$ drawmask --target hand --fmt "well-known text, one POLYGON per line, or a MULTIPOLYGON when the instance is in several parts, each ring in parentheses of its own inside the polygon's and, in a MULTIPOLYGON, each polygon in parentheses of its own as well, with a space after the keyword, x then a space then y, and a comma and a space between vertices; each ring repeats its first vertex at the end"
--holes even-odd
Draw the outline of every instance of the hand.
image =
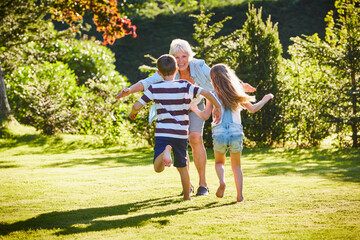
POLYGON ((216 124, 220 123, 221 117, 221 109, 219 108, 215 108, 212 113, 213 115, 213 122, 216 124))
POLYGON ((139 112, 135 112, 133 111, 129 114, 129 118, 132 120, 134 120, 136 117, 138 113, 139 112))
POLYGON ((263 98, 263 100, 268 101, 274 98, 274 95, 270 93, 270 94, 265 95, 263 98))
POLYGON ((130 88, 125 88, 122 90, 121 91, 116 97, 118 99, 123 98, 121 97, 125 97, 129 95, 130 95, 130 88))
POLYGON ((198 108, 197 104, 193 103, 195 104, 191 104, 189 108, 191 111, 195 111, 199 109, 198 108))
POLYGON ((256 91, 256 88, 252 87, 251 85, 247 83, 243 83, 242 85, 244 89, 245 92, 252 92, 256 91))

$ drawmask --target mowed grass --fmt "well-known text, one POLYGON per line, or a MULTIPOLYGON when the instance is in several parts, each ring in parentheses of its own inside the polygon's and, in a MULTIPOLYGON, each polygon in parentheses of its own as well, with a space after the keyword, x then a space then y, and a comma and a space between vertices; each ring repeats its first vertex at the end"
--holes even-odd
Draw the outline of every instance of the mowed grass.
MULTIPOLYGON (((245 202, 238 204, 236 200, 236 191, 229 159, 226 164, 227 187, 224 198, 220 199, 215 196, 218 182, 214 167, 214 158, 211 150, 208 151, 207 180, 211 195, 203 197, 193 196, 193 201, 183 201, 179 195, 181 188, 179 174, 174 167, 168 168, 162 173, 155 173, 152 164, 152 148, 128 148, 120 146, 111 148, 100 148, 87 143, 85 138, 66 136, 55 138, 45 138, 35 134, 26 134, 10 139, 0 139, 0 239, 360 239, 360 150, 314 149, 291 150, 283 149, 244 149, 242 159, 244 178, 244 192, 245 202)), ((190 167, 192 183, 197 187, 198 176, 192 161, 190 167)))

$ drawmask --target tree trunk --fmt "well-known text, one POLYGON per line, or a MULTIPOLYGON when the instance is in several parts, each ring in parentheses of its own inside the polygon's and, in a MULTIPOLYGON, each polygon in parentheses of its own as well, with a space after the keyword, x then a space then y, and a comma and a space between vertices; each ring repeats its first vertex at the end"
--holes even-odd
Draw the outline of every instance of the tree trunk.
POLYGON ((3 121, 9 119, 11 111, 6 92, 6 88, 4 80, 3 73, 1 66, 1 61, 0 63, 0 125, 2 125, 3 121))
POLYGON ((357 92, 355 75, 355 71, 352 71, 351 73, 352 87, 352 94, 351 99, 353 111, 353 118, 351 122, 352 132, 353 147, 356 148, 358 147, 358 131, 357 127, 358 123, 357 112, 357 92))

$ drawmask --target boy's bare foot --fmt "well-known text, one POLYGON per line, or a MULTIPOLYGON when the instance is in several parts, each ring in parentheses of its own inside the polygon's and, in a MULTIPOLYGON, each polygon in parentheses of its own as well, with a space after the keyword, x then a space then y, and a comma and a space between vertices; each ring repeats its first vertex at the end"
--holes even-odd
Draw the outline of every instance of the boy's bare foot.
POLYGON ((244 200, 243 196, 238 196, 237 199, 238 204, 239 203, 244 201, 244 200))
POLYGON ((224 195, 225 188, 226 186, 225 181, 224 183, 220 183, 220 184, 217 190, 216 195, 218 198, 222 198, 224 195))
POLYGON ((170 167, 172 162, 171 153, 171 149, 173 148, 169 145, 167 145, 164 151, 163 158, 163 162, 166 167, 170 167))

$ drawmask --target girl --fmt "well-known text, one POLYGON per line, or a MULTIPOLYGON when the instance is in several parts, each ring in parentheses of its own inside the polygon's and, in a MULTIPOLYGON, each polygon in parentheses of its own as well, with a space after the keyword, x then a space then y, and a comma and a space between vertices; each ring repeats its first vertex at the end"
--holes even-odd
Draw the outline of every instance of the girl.
MULTIPOLYGON (((225 181, 225 176, 224 167, 227 149, 229 149, 230 153, 232 170, 233 171, 237 192, 237 201, 241 203, 244 199, 242 194, 243 184, 243 175, 240 160, 244 135, 243 128, 241 124, 240 111, 245 108, 251 113, 254 113, 262 108, 269 100, 273 98, 272 94, 265 95, 262 100, 255 104, 251 104, 250 102, 255 100, 255 98, 246 94, 242 85, 242 82, 229 67, 223 64, 217 64, 211 68, 210 73, 211 82, 215 90, 215 92, 222 104, 221 111, 222 111, 220 124, 212 123, 213 146, 215 158, 215 167, 220 183, 216 193, 217 197, 222 198, 224 194, 226 184, 225 181)), ((197 105, 193 104, 190 109, 194 112, 201 118, 207 120, 210 116, 213 108, 212 103, 208 102, 203 112, 198 109, 197 105)))

